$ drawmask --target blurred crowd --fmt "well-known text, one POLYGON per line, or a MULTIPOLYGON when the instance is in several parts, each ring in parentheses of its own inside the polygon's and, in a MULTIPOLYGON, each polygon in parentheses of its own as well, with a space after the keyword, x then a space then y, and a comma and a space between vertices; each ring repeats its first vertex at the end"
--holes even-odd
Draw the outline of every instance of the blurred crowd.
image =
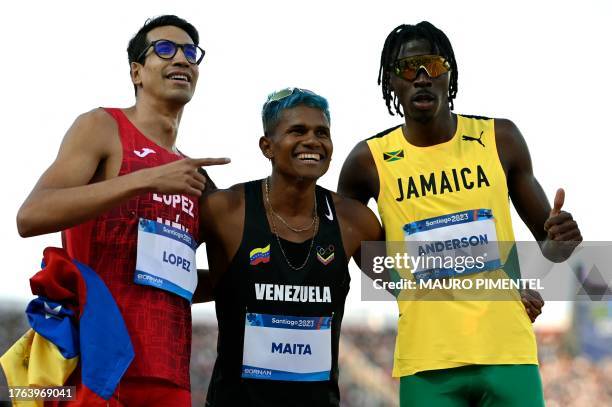
MULTIPOLYGON (((391 378, 395 332, 393 328, 372 329, 367 327, 345 324, 343 328, 340 349, 340 387, 343 407, 372 407, 397 406, 398 392, 398 381, 391 378)), ((548 335, 539 339, 540 368, 547 406, 551 407, 564 406, 612 406, 612 358, 594 361, 581 356, 570 356, 571 346, 567 346, 567 337, 563 335, 548 335)), ((203 406, 216 355, 217 328, 215 323, 194 325, 191 370, 193 401, 193 406, 203 406)), ((4 352, 28 327, 23 313, 2 311, 0 315, 0 354, 4 352)))
MULTIPOLYGON (((394 344, 396 332, 394 328, 372 329, 365 326, 343 325, 340 349, 340 387, 343 407, 376 407, 397 406, 398 394, 398 381, 391 378, 394 344)), ((566 337, 562 335, 554 335, 539 339, 540 368, 547 407, 555 407, 612 406, 612 358, 594 361, 581 356, 570 356, 566 337)), ((192 360, 192 381, 194 405, 202 406, 216 354, 216 325, 200 325, 194 327, 194 336, 192 360)))

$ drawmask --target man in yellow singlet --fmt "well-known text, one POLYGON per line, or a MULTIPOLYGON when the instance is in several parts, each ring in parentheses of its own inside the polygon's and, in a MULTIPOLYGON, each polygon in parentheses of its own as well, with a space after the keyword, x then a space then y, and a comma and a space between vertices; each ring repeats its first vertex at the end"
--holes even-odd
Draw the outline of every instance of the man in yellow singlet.
MULTIPOLYGON (((457 66, 451 45, 445 34, 427 21, 414 25, 401 25, 390 33, 384 44, 378 80, 390 114, 399 113, 406 121, 357 144, 344 163, 337 192, 366 204, 372 198, 376 199, 388 242, 410 240, 435 241, 441 232, 458 241, 461 235, 483 227, 500 242, 514 242, 508 196, 537 241, 546 257, 557 262, 566 260, 582 239, 579 228, 569 213, 561 210, 564 199, 563 189, 558 190, 552 208, 533 173, 528 148, 518 128, 509 120, 460 115, 452 112, 457 89, 457 66), (452 224, 457 219, 462 219, 459 225, 452 224)), ((538 367, 536 342, 530 320, 518 298, 514 301, 398 301, 400 312, 394 360, 393 376, 400 378, 400 406, 542 406, 544 402, 538 367)), ((500 252, 491 263, 499 265, 489 271, 500 272, 516 253, 514 248, 500 252)))

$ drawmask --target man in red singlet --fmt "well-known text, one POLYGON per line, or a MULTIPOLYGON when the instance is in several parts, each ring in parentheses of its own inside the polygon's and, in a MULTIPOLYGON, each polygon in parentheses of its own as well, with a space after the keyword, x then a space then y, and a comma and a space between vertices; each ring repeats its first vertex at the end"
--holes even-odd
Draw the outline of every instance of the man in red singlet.
MULTIPOLYGON (((94 269, 106 283, 122 313, 135 350, 135 357, 108 404, 112 406, 191 406, 189 372, 191 344, 191 323, 190 302, 195 286, 195 248, 199 239, 198 196, 214 186, 204 172, 198 172, 201 166, 228 163, 229 159, 193 159, 184 157, 175 147, 178 129, 184 106, 193 97, 198 77, 198 66, 204 56, 197 31, 188 21, 167 14, 148 21, 129 42, 128 55, 136 98, 135 105, 125 109, 98 108, 79 116, 65 136, 56 159, 42 176, 18 212, 17 224, 20 235, 24 237, 62 231, 64 246, 70 255, 94 269)), ((77 402, 69 405, 95 405, 87 390, 77 382, 77 402)))

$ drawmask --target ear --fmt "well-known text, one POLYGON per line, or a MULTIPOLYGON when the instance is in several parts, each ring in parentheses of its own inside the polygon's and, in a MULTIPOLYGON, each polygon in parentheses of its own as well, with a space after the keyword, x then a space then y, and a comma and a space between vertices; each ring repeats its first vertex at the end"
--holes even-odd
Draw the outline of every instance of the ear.
POLYGON ((259 146, 262 153, 266 158, 271 160, 275 157, 274 156, 272 149, 272 144, 270 138, 266 136, 262 136, 259 140, 259 146))
POLYGON ((130 63, 130 74, 132 82, 137 87, 142 85, 141 70, 144 66, 139 63, 135 62, 131 62, 133 63, 130 63))

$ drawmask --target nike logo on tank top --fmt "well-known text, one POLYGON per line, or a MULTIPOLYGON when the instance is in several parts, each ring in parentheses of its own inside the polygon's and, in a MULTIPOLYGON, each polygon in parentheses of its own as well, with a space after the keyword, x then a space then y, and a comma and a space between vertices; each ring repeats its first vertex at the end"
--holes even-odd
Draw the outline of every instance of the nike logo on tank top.
MULTIPOLYGON (((219 326, 218 354, 208 394, 208 402, 212 405, 287 406, 339 406, 338 369, 338 351, 340 328, 350 277, 331 193, 320 187, 316 188, 320 226, 314 240, 308 261, 302 270, 294 270, 289 267, 269 226, 263 201, 262 184, 261 180, 244 184, 245 202, 245 225, 240 247, 216 289, 216 307, 219 326)), ((303 264, 312 242, 295 243, 280 239, 285 254, 293 264, 303 264)))

